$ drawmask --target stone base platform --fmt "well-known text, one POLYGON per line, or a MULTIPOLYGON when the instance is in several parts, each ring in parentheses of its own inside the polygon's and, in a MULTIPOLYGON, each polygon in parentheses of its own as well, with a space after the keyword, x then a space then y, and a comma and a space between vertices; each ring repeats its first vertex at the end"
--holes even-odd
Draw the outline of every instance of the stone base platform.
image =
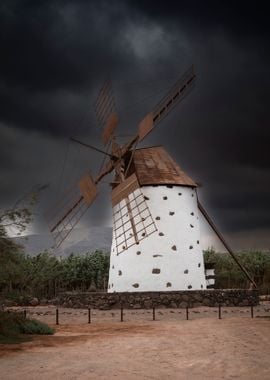
POLYGON ((223 306, 246 306, 259 304, 259 298, 257 290, 229 289, 222 290, 213 289, 209 290, 187 291, 155 292, 126 292, 118 293, 84 292, 86 293, 70 292, 60 293, 54 301, 55 306, 78 308, 91 308, 107 310, 108 309, 119 309, 122 307, 128 309, 148 309, 153 307, 160 308, 178 308, 206 306, 217 307, 219 304, 223 306))

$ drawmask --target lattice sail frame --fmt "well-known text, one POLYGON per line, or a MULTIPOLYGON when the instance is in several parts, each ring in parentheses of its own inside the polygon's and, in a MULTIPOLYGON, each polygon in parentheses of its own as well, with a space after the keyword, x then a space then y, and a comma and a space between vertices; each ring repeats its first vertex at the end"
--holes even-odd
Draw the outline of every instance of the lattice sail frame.
POLYGON ((112 85, 110 79, 107 79, 104 83, 101 89, 94 105, 97 121, 99 126, 102 130, 102 140, 105 147, 108 143, 112 138, 115 130, 118 124, 118 116, 116 110, 116 106, 114 98, 113 90, 112 85))
POLYGON ((113 238, 115 242, 115 248, 117 255, 118 255, 134 245, 139 243, 141 241, 157 231, 157 228, 153 219, 146 201, 146 197, 143 195, 142 190, 138 188, 117 204, 113 208, 113 238), (137 237, 136 239, 133 233, 133 227, 135 227, 137 237), (131 217, 133 221, 133 225, 132 227, 131 217))
POLYGON ((96 186, 90 174, 87 174, 83 176, 77 185, 75 185, 69 189, 51 211, 46 216, 49 228, 55 243, 55 247, 58 248, 71 232, 96 198, 97 194, 96 186))

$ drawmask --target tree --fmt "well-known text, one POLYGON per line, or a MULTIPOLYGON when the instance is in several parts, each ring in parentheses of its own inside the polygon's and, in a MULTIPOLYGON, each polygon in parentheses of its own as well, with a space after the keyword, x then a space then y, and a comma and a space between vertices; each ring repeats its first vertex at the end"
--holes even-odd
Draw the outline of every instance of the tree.
POLYGON ((17 230, 17 236, 24 232, 27 227, 32 220, 32 209, 36 202, 41 192, 49 186, 47 185, 37 185, 31 189, 31 191, 25 194, 20 198, 16 201, 13 207, 5 209, 0 209, 0 238, 8 238, 8 231, 13 228, 17 230))
POLYGON ((32 190, 16 201, 13 207, 6 209, 0 209, 0 290, 7 288, 11 290, 22 282, 23 270, 25 266, 25 259, 23 255, 23 248, 8 237, 9 229, 16 229, 18 236, 25 230, 32 219, 32 209, 41 191, 48 187, 43 185, 37 185, 32 190))

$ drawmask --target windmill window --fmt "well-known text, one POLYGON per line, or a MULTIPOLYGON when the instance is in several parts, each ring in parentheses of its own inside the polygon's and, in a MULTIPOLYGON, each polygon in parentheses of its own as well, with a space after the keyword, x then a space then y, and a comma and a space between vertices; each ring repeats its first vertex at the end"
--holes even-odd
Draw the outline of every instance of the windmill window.
POLYGON ((184 274, 189 274, 187 273, 189 272, 187 268, 185 271, 184 269, 184 274))
POLYGON ((164 234, 165 233, 161 232, 160 231, 159 236, 164 236, 164 234))
POLYGON ((114 269, 114 265, 113 264, 112 269, 114 269))
POLYGON ((163 255, 159 254, 154 254, 153 257, 155 258, 159 257, 163 257, 163 255))
POLYGON ((190 215, 194 216, 194 212, 193 213, 192 211, 190 215))
POLYGON ((171 287, 173 285, 169 282, 167 282, 166 287, 171 287))
POLYGON ((145 200, 149 200, 149 197, 145 196, 144 197, 145 200))
POLYGON ((193 249, 193 246, 191 245, 190 244, 189 249, 193 249))
POLYGON ((136 254, 139 255, 141 254, 141 251, 137 251, 136 254))
POLYGON ((190 285, 189 284, 188 289, 192 289, 192 285, 190 285))
POLYGON ((138 288, 139 286, 139 284, 138 283, 134 283, 132 286, 135 288, 138 288))
POLYGON ((170 248, 175 251, 177 250, 177 249, 176 245, 174 245, 170 248))
POLYGON ((193 197, 194 197, 194 194, 190 195, 193 197))
POLYGON ((120 269, 118 272, 119 277, 120 276, 122 275, 122 271, 120 269))
POLYGON ((154 219, 158 220, 162 219, 158 216, 154 219))
POLYGON ((153 268, 152 271, 153 274, 160 274, 160 269, 158 268, 153 268))
POLYGON ((167 200, 168 199, 166 195, 165 197, 164 195, 163 200, 167 200))
POLYGON ((201 263, 198 263, 198 267, 201 267, 201 263))
POLYGON ((113 282, 111 285, 112 289, 114 285, 113 286, 113 282))
POLYGON ((199 240, 197 240, 197 244, 199 244, 199 240))
POLYGON ((191 223, 190 226, 191 228, 195 228, 194 227, 191 223))
POLYGON ((179 196, 183 195, 181 194, 183 193, 178 193, 179 196))
POLYGON ((172 216, 176 213, 175 212, 171 212, 173 211, 169 212, 169 215, 172 216))
POLYGON ((201 289, 203 289, 203 285, 201 283, 201 289))

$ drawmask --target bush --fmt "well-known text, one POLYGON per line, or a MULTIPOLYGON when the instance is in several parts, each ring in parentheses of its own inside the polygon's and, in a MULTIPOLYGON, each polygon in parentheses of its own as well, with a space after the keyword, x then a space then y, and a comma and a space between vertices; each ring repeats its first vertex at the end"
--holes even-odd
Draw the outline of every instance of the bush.
POLYGON ((23 334, 30 334, 47 335, 51 335, 54 333, 54 329, 50 327, 46 324, 37 320, 32 319, 34 320, 25 319, 24 323, 20 325, 20 332, 23 334))
POLYGON ((17 343, 23 341, 30 340, 26 337, 23 337, 19 334, 31 334, 50 335, 54 333, 54 330, 44 323, 36 320, 32 320, 25 318, 22 314, 11 312, 0 312, 0 343, 17 343))

